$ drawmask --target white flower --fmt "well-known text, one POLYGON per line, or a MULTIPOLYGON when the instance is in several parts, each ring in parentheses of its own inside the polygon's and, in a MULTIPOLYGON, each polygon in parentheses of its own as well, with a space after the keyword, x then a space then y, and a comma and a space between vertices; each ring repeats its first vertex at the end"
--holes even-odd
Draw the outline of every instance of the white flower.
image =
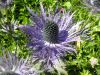
POLYGON ((90 59, 90 63, 92 67, 93 69, 95 65, 98 65, 98 59, 93 57, 90 59))

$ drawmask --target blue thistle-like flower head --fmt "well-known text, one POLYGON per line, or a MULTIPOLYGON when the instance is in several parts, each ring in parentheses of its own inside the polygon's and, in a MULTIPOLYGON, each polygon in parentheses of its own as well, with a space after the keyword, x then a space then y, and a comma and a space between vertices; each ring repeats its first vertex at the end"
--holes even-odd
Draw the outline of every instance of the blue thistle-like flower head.
POLYGON ((85 5, 91 9, 93 11, 91 12, 97 13, 95 12, 100 12, 100 0, 83 0, 85 5))
POLYGON ((5 7, 10 5, 13 1, 14 0, 0 0, 0 7, 5 7))
POLYGON ((16 56, 16 54, 13 55, 13 54, 9 52, 4 52, 3 50, 3 56, 0 57, 0 75, 38 75, 38 74, 35 70, 32 65, 33 64, 29 62, 31 61, 27 60, 30 58, 24 59, 18 59, 16 56))
POLYGON ((61 68, 65 68, 63 67, 65 66, 61 59, 62 58, 67 54, 65 53, 69 53, 76 52, 76 51, 72 46, 70 43, 70 42, 79 41, 79 39, 78 39, 82 32, 83 32, 84 28, 80 31, 81 30, 78 30, 79 26, 82 22, 83 21, 79 22, 78 21, 75 25, 73 22, 73 19, 72 18, 74 14, 75 13, 70 14, 70 12, 67 12, 67 13, 63 10, 61 13, 60 11, 53 14, 54 13, 48 12, 48 14, 47 14, 42 5, 42 3, 40 3, 41 11, 41 15, 38 16, 38 15, 33 12, 32 11, 28 6, 27 8, 28 10, 32 16, 31 17, 34 23, 34 25, 33 26, 25 25, 27 26, 23 25, 19 26, 20 29, 30 37, 28 37, 29 41, 28 46, 32 48, 33 52, 33 61, 35 62, 37 61, 42 63, 42 67, 43 67, 47 70, 52 68, 53 67, 57 69, 58 69, 58 66, 61 71, 60 67, 61 68))

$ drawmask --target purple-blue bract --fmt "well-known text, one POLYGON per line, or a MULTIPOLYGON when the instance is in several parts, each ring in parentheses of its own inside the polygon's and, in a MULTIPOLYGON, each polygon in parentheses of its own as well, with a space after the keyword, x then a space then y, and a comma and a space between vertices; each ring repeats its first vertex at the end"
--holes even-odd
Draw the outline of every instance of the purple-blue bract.
POLYGON ((92 13, 95 13, 100 12, 100 0, 83 0, 84 4, 89 8, 91 9, 92 13))
POLYGON ((21 59, 18 58, 16 53, 14 53, 14 54, 9 51, 4 51, 3 49, 2 54, 4 55, 0 56, 0 75, 38 75, 38 74, 37 70, 35 70, 32 63, 30 63, 30 58, 28 57, 25 59, 21 58, 21 59))
POLYGON ((13 1, 14 0, 0 0, 0 7, 6 7, 10 5, 13 1))
POLYGON ((57 68, 56 66, 62 67, 62 63, 59 62, 64 59, 60 59, 62 58, 67 54, 65 53, 69 53, 76 52, 76 51, 72 46, 70 43, 70 42, 79 41, 79 37, 81 34, 80 30, 77 29, 79 29, 79 25, 83 22, 82 21, 75 23, 73 23, 73 19, 72 18, 74 14, 73 12, 72 14, 69 12, 64 11, 62 14, 62 12, 52 13, 48 8, 49 12, 48 13, 45 11, 42 5, 42 3, 40 3, 41 12, 40 15, 38 15, 31 11, 33 10, 28 7, 27 8, 28 10, 32 16, 31 17, 34 23, 33 26, 27 25, 26 26, 24 25, 19 26, 19 27, 22 31, 28 35, 29 35, 28 37, 29 41, 28 46, 29 47, 33 50, 33 61, 37 61, 42 63, 42 67, 46 69, 47 70, 53 68, 51 67, 57 68), (52 40, 53 39, 55 40, 52 40))

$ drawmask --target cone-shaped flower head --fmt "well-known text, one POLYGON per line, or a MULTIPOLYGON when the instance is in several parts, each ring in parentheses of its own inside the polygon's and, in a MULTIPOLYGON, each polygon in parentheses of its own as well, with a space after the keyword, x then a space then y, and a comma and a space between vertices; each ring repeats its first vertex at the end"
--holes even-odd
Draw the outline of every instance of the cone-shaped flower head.
POLYGON ((91 9, 93 13, 94 12, 100 12, 100 0, 83 0, 85 5, 91 9))
POLYGON ((10 5, 13 1, 14 0, 0 0, 0 7, 5 7, 10 5))
POLYGON ((16 56, 16 54, 13 54, 9 52, 5 52, 5 54, 3 50, 3 56, 0 57, 0 75, 37 75, 37 74, 33 68, 31 62, 30 64, 28 59, 30 58, 24 59, 18 59, 16 56))
POLYGON ((46 69, 51 69, 52 67, 57 68, 59 67, 57 67, 57 63, 59 64, 58 66, 61 67, 65 66, 64 65, 61 59, 62 58, 67 54, 65 53, 69 53, 76 52, 76 50, 71 46, 73 45, 69 44, 71 42, 80 40, 78 38, 79 35, 81 35, 81 31, 78 31, 79 25, 83 22, 78 22, 75 24, 72 23, 72 18, 74 13, 70 14, 70 12, 68 12, 66 13, 65 11, 61 12, 60 11, 55 13, 49 12, 47 14, 42 5, 42 3, 40 3, 41 13, 39 16, 33 12, 32 11, 28 6, 27 8, 28 10, 32 16, 31 17, 34 23, 34 25, 33 26, 25 25, 27 26, 23 25, 19 26, 20 29, 30 37, 28 37, 29 41, 28 46, 32 48, 33 52, 33 58, 34 60, 33 60, 35 63, 35 60, 40 62, 42 62, 42 66, 46 69))

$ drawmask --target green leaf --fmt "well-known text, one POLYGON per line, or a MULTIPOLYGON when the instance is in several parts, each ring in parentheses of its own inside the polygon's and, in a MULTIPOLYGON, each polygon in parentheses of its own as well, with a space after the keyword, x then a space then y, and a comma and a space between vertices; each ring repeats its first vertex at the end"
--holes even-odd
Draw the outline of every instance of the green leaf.
POLYGON ((66 7, 68 8, 66 9, 70 9, 72 5, 71 4, 69 1, 67 2, 65 2, 63 6, 66 7))

